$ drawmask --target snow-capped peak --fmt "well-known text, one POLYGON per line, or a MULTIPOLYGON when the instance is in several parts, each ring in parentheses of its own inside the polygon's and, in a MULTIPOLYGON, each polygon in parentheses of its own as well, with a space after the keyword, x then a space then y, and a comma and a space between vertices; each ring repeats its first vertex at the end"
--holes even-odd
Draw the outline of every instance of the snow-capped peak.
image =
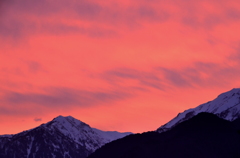
POLYGON ((93 128, 92 128, 87 124, 70 116, 66 116, 66 117, 60 115, 49 122, 43 125, 42 126, 46 127, 53 130, 53 129, 57 130, 63 134, 64 135, 68 137, 72 140, 81 145, 86 147, 86 149, 90 151, 94 151, 98 148, 107 143, 116 139, 118 139, 130 134, 132 133, 107 132, 103 131, 93 128))
POLYGON ((61 129, 64 129, 68 131, 71 130, 76 129, 78 133, 80 131, 78 130, 83 130, 85 128, 90 128, 90 126, 83 122, 74 118, 71 116, 66 116, 66 117, 59 115, 61 116, 59 116, 55 118, 50 122, 47 124, 51 124, 51 125, 59 128, 59 125, 61 129))
POLYGON ((161 132, 166 131, 176 125, 186 120, 187 120, 201 112, 206 112, 215 114, 222 118, 227 120, 232 121, 240 117, 240 88, 235 88, 227 92, 220 94, 217 98, 212 101, 202 104, 195 108, 189 109, 177 115, 176 117, 166 124, 157 129, 158 132, 161 132))
POLYGON ((15 135, 9 135, 0 136, 0 157, 15 157, 16 154, 19 157, 72 157, 86 158, 89 154, 93 152, 98 148, 107 143, 116 139, 121 138, 132 133, 107 132, 96 129, 91 127, 85 123, 70 116, 58 116, 51 121, 38 127, 19 133, 15 135))

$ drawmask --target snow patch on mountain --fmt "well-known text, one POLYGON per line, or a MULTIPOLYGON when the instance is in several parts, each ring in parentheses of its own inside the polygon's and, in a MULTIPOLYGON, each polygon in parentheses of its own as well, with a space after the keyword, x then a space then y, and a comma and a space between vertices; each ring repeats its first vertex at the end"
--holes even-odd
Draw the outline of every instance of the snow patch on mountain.
POLYGON ((96 149, 109 142, 123 137, 132 133, 107 132, 103 131, 93 128, 92 128, 87 124, 70 116, 65 117, 63 116, 58 116, 48 123, 41 126, 43 126, 51 129, 55 129, 57 130, 67 137, 79 144, 86 147, 86 149, 92 152, 96 150, 96 149))
POLYGON ((104 138, 106 142, 110 142, 114 140, 122 138, 128 135, 132 134, 133 133, 129 132, 120 133, 116 131, 102 131, 95 128, 92 128, 95 132, 103 138, 104 138))
POLYGON ((70 116, 65 117, 63 116, 58 116, 51 121, 45 124, 43 124, 35 128, 13 135, 4 135, 0 136, 0 157, 2 158, 15 157, 16 153, 19 156, 15 158, 41 157, 50 158, 55 157, 62 158, 69 157, 76 158, 74 157, 82 158, 86 158, 90 154, 103 145, 109 142, 123 137, 132 133, 107 132, 92 128, 87 124, 74 118, 70 116))
POLYGON ((222 118, 226 120, 232 121, 238 118, 240 118, 240 88, 235 88, 230 91, 220 94, 217 98, 212 101, 202 104, 195 108, 189 109, 183 112, 178 114, 176 117, 166 124, 157 129, 158 132, 162 132, 166 131, 170 129, 176 125, 182 122, 191 118, 199 113, 204 112, 212 113, 217 115, 222 118))

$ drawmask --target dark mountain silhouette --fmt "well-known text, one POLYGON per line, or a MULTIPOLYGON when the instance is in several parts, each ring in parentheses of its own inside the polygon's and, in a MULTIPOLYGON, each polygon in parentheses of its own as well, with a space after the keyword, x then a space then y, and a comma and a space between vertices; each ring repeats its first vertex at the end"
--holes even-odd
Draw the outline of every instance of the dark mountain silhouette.
POLYGON ((240 127, 239 121, 238 119, 232 122, 224 120, 213 114, 207 113, 199 113, 199 114, 184 122, 180 123, 167 132, 157 133, 159 132, 149 132, 141 134, 137 134, 126 136, 126 137, 109 143, 103 146, 88 157, 89 158, 161 158, 176 158, 178 157, 185 158, 240 158, 240 132, 239 134, 240 127))

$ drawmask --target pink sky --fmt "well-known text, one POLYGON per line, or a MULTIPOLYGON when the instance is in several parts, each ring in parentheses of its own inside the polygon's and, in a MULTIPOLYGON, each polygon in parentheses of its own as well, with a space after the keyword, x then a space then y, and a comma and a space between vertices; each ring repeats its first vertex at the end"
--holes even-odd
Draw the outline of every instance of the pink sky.
POLYGON ((37 126, 51 120, 59 115, 70 115, 96 128, 103 130, 110 130, 138 132, 153 130, 164 124, 181 112, 185 110, 214 99, 221 93, 232 89, 240 87, 240 5, 237 0, 168 0, 107 0, 103 2, 95 0, 61 0, 57 1, 45 0, 38 1, 28 0, 1 0, 0 5, 0 127, 0 134, 6 134, 17 133, 37 126))

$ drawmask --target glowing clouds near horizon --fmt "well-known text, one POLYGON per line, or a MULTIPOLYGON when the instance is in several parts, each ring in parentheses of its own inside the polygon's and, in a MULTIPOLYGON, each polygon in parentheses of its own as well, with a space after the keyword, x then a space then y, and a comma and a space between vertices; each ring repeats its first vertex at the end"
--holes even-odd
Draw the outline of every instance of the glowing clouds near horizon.
POLYGON ((22 1, 12 0, 0 2, 0 112, 0 125, 14 125, 10 128, 1 129, 0 133, 15 133, 38 125, 60 115, 72 115, 76 118, 84 121, 94 127, 106 130, 141 132, 156 129, 182 111, 213 99, 219 94, 235 87, 239 87, 240 71, 240 57, 239 53, 240 33, 238 29, 240 25, 240 4, 235 1, 208 1, 204 0, 188 1, 183 0, 157 1, 136 0, 124 1, 113 1, 109 0, 102 2, 91 0, 76 1, 72 0, 50 1, 49 0, 37 1, 26 0, 22 1))

